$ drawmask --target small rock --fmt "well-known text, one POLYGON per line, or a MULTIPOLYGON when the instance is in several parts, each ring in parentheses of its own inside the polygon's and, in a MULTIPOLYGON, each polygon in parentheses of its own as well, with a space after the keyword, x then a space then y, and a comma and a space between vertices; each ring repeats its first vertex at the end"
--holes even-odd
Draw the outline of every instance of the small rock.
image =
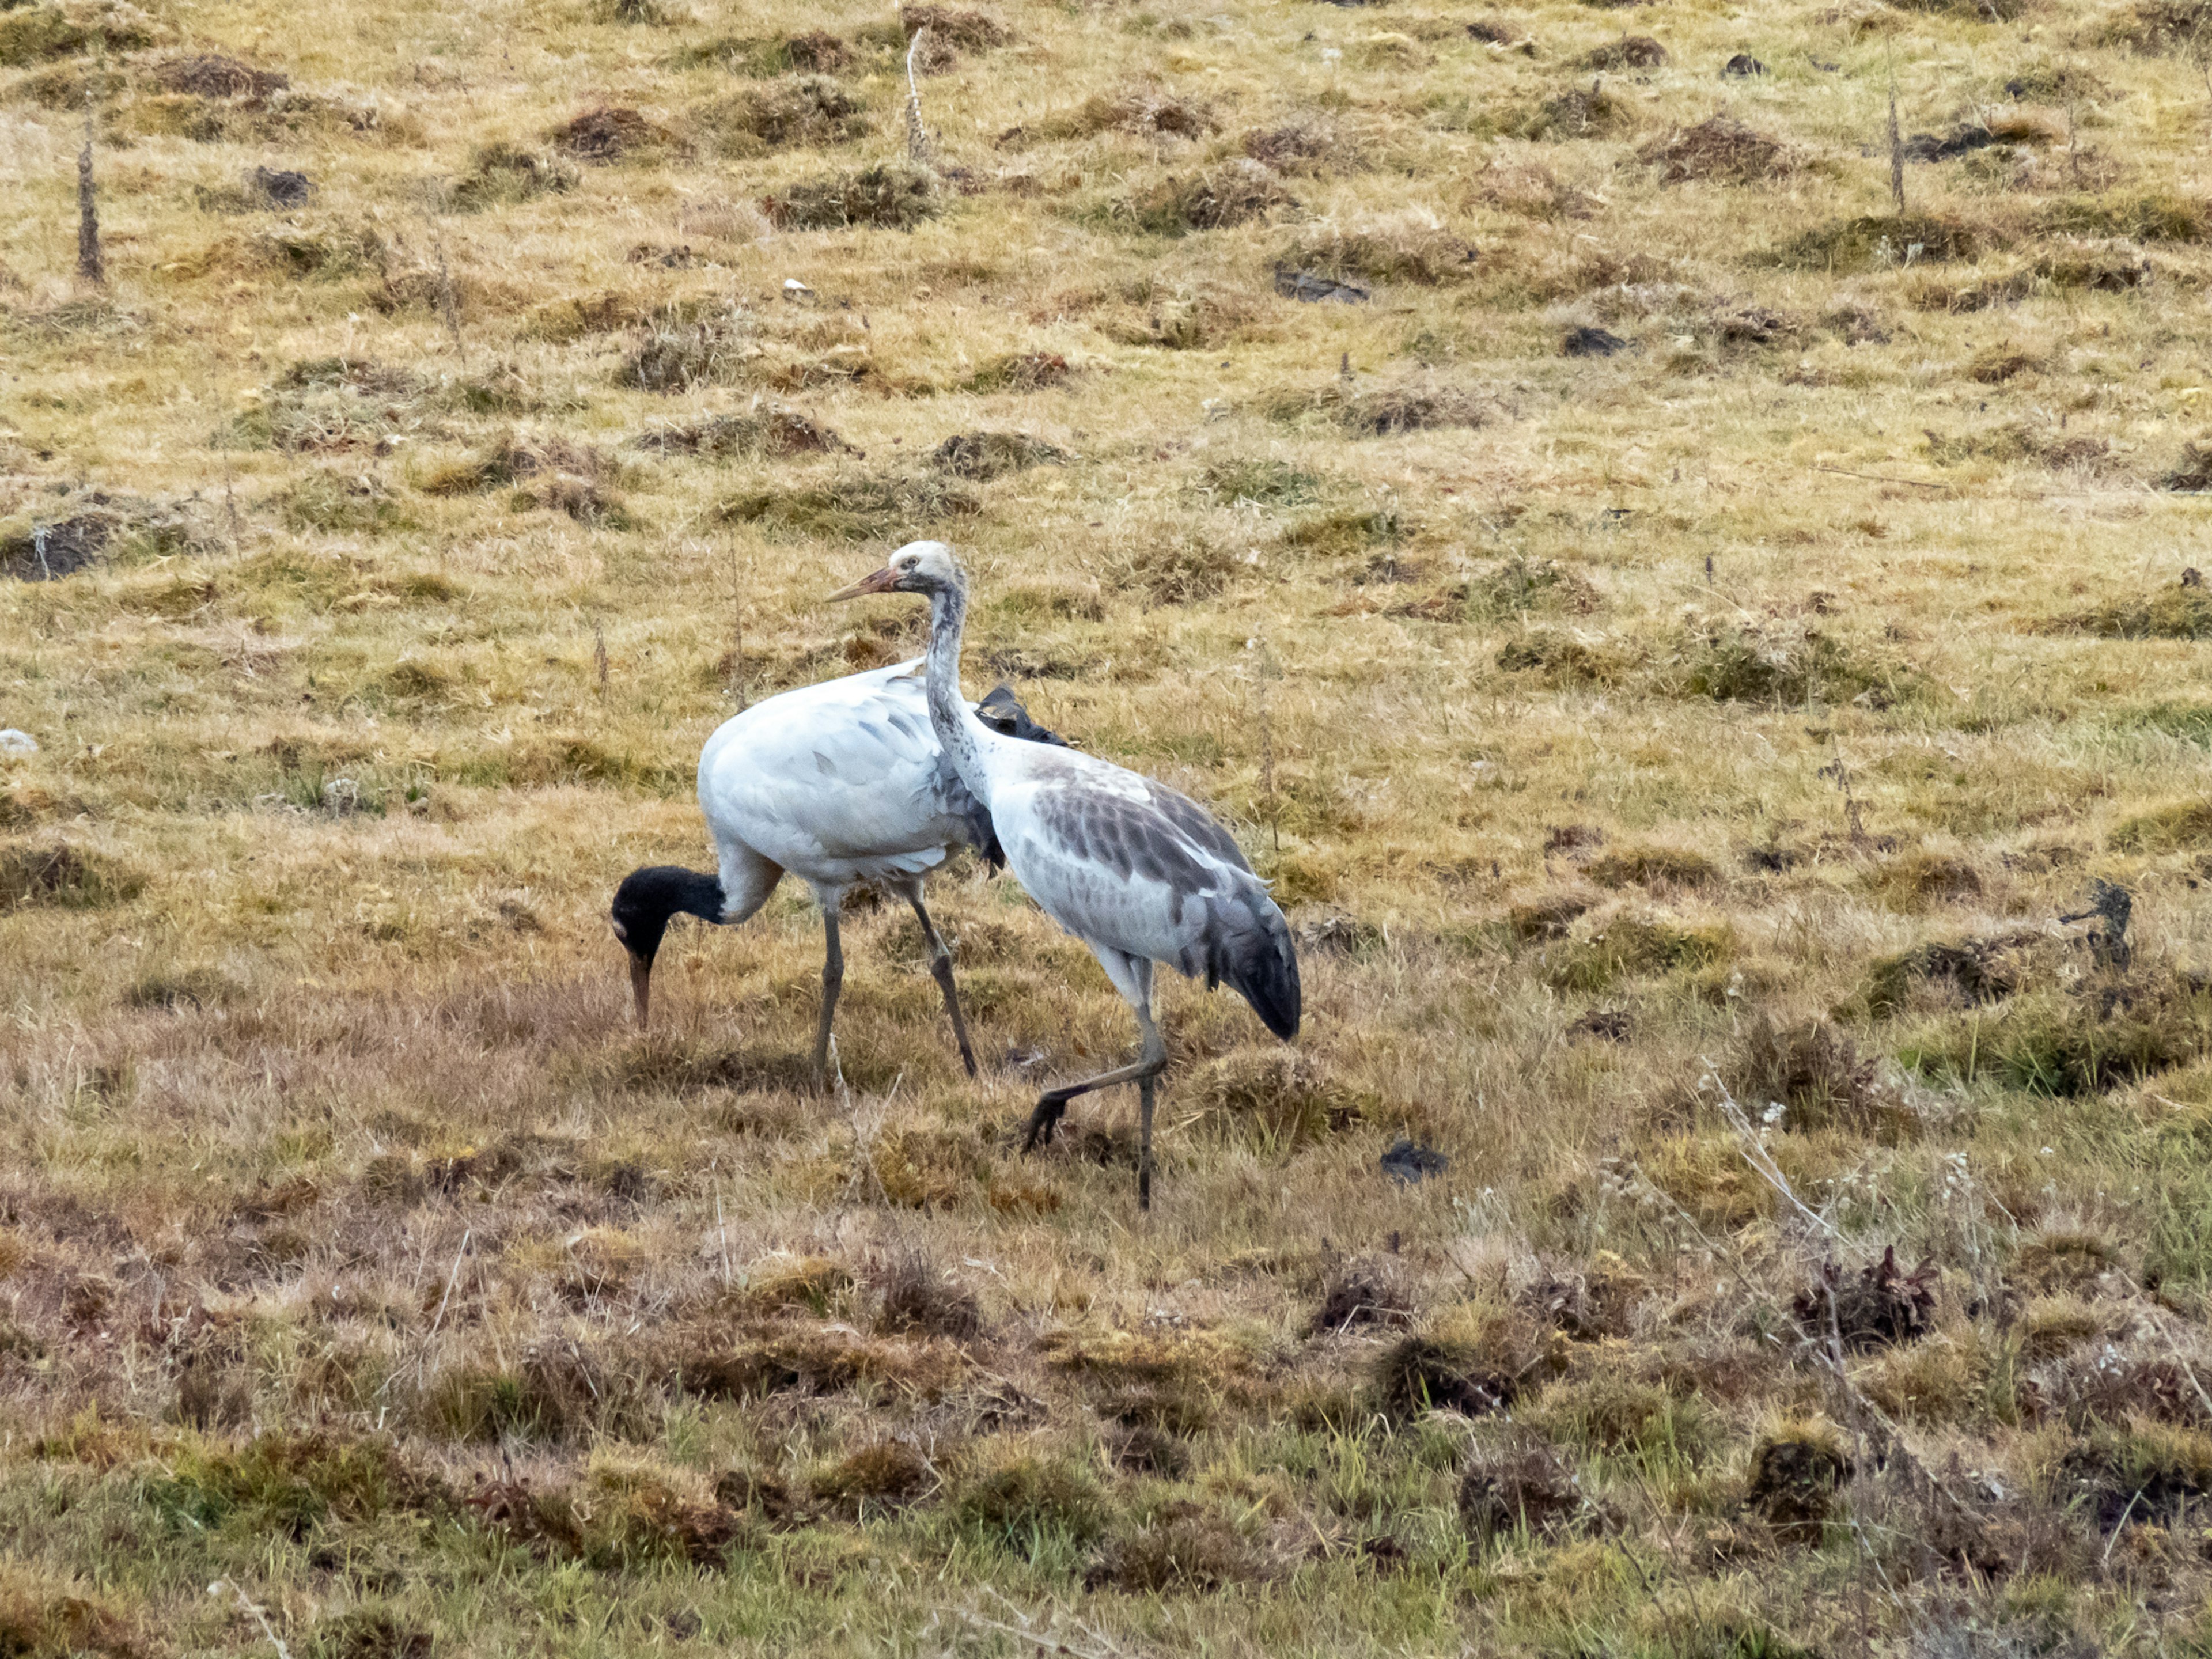
POLYGON ((1630 342, 1600 327, 1577 327, 1568 331, 1562 341, 1562 355, 1577 357, 1609 356, 1628 348, 1630 342))
POLYGON ((2189 567, 2182 574, 2179 585, 2185 588, 2202 588, 2205 586, 2202 571, 2194 567, 2189 567))
POLYGON ((1768 72, 1765 64, 1747 53, 1738 53, 1729 59, 1723 67, 1723 73, 1729 76, 1743 77, 1765 75, 1768 72))
POLYGON ((1377 1160, 1382 1170, 1401 1184, 1417 1182, 1431 1176, 1442 1174, 1449 1169, 1450 1161, 1447 1156, 1425 1146, 1417 1146, 1408 1138, 1402 1137, 1377 1160))
POLYGON ((1304 302, 1364 303, 1370 297, 1370 290, 1358 285, 1338 281, 1316 273, 1279 269, 1274 272, 1273 283, 1277 294, 1304 302))
POLYGON ((38 752, 40 745, 30 734, 17 728, 0 728, 0 754, 25 755, 38 752))
POLYGON ((787 297, 796 298, 811 295, 816 291, 796 278, 786 278, 783 284, 783 290, 787 297))

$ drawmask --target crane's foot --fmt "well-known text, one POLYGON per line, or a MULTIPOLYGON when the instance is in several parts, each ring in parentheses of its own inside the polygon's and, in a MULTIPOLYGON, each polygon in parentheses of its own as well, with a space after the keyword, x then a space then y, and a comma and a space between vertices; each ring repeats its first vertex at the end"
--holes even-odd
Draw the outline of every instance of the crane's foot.
POLYGON ((1048 1144, 1066 1109, 1066 1102, 1048 1094, 1040 1097, 1028 1126, 1022 1150, 1025 1153, 1034 1151, 1040 1144, 1048 1144))

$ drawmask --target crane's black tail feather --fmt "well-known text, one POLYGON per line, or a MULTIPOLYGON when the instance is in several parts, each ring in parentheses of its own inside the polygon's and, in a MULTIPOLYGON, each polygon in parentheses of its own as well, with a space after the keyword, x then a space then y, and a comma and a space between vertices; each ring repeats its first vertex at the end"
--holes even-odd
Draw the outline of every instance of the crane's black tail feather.
POLYGON ((976 704, 977 716, 1001 735, 1054 746, 1068 747, 1066 740, 1033 720, 1009 686, 1001 683, 976 704))

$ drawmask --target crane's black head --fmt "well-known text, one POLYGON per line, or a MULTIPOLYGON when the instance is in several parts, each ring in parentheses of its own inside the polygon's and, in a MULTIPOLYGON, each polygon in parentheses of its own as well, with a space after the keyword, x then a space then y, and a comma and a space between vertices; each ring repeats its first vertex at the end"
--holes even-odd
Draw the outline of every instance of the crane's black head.
POLYGON ((941 592, 964 592, 965 581, 951 549, 942 542, 925 541, 908 544, 894 552, 884 568, 829 597, 832 601, 893 592, 933 595, 941 592))
POLYGON ((610 910, 615 933, 630 954, 632 981, 640 1025, 646 1025, 649 1016, 651 970, 671 918, 681 911, 717 924, 721 921, 726 896, 717 877, 675 866, 647 866, 635 871, 619 884, 610 910))

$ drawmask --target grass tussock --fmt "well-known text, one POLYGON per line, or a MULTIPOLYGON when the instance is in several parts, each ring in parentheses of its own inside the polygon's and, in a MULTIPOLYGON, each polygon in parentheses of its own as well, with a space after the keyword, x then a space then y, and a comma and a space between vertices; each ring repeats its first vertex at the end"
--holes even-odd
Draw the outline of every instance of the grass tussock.
POLYGON ((2166 973, 2142 969, 2133 979, 2092 981, 2075 992, 2027 990, 2006 1004, 2002 1018, 1988 1018, 1976 1011, 1957 1014, 1924 1029, 1900 1049, 1901 1058, 1922 1073, 1967 1084, 1984 1079, 2018 1090, 2062 1097, 2098 1094, 2199 1061, 2212 1030, 2212 1003, 2196 982, 2166 973))
POLYGON ((984 483, 1018 473, 1039 465, 1066 465, 1069 456, 1054 446, 1022 434, 983 429, 951 435, 930 453, 933 465, 957 477, 984 483))
POLYGON ((1715 115, 1692 127, 1678 130, 1644 145, 1638 152, 1639 159, 1656 169, 1662 182, 1671 185, 1700 182, 1747 185, 1779 180, 1793 170, 1795 163, 1784 144, 1725 115, 1715 115))
POLYGON ((1909 214, 1899 216, 1864 215, 1814 228, 1782 246, 1776 258, 1784 267, 1844 274, 1903 266, 1971 259, 1994 245, 1994 239, 1986 229, 1960 219, 1938 215, 1909 214))
POLYGON ((1286 247, 1282 264, 1335 278, 1378 283, 1409 283, 1430 287, 1468 279, 1480 259, 1476 247, 1437 224, 1415 218, 1393 223, 1375 223, 1355 227, 1328 227, 1302 234, 1286 247))
POLYGON ((784 533, 851 542, 891 535, 972 516, 981 509, 981 501, 973 490, 933 471, 912 474, 883 471, 841 473, 823 483, 756 489, 735 495, 718 505, 715 514, 727 523, 757 525, 784 533))
POLYGON ((573 167, 543 153, 503 142, 478 146, 471 155, 465 168, 445 183, 442 199, 449 212, 479 214, 525 204, 546 196, 563 194, 574 189, 579 180, 573 167))
MULTIPOLYGON (((707 416, 697 420, 655 425, 630 441, 634 447, 665 455, 707 457, 720 459, 777 458, 809 454, 852 453, 852 447, 836 432, 796 409, 773 402, 757 403, 744 412, 707 416)), ((659 378, 649 369, 646 378, 659 378)))
POLYGON ((1133 191, 1115 210, 1137 228, 1156 235, 1177 237, 1197 232, 1221 229, 1265 220, 1297 204, 1295 198, 1270 169, 1249 158, 1240 158, 1199 173, 1175 175, 1133 191))
POLYGON ((1435 380, 1409 380, 1392 385, 1364 386, 1339 380, 1307 389, 1282 389, 1266 397, 1259 406, 1270 418, 1291 423, 1321 419, 1356 436, 1382 436, 1439 428, 1474 428, 1484 424, 1489 416, 1482 398, 1463 389, 1435 380))
MULTIPOLYGON (((808 76, 741 91, 691 110, 685 119, 689 129, 703 136, 721 155, 741 158, 789 147, 813 147, 847 143, 865 137, 872 129, 863 106, 842 82, 823 76, 808 76)), ((821 222, 806 225, 790 219, 792 228, 818 228, 827 225, 826 186, 818 185, 787 211, 795 216, 814 215, 821 222)), ((879 216, 899 211, 882 192, 887 185, 856 184, 844 187, 854 202, 873 191, 883 199, 866 211, 879 216)), ((854 218, 849 207, 843 222, 887 222, 881 216, 854 218)))
POLYGON ((909 231, 941 211, 940 192, 935 176, 925 169, 902 163, 887 163, 792 185, 762 199, 763 210, 778 229, 800 231, 873 228, 909 231))

